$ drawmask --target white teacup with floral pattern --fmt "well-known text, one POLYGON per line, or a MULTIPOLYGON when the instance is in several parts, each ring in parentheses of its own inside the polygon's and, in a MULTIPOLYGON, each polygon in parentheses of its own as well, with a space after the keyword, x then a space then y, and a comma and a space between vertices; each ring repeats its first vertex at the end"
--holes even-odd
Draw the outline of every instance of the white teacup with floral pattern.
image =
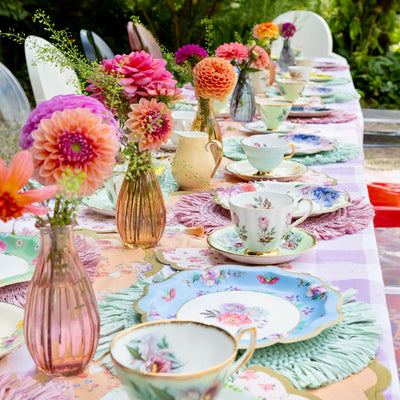
POLYGON ((292 104, 293 103, 281 101, 260 100, 256 102, 256 108, 259 115, 262 121, 266 126, 268 130, 278 129, 280 125, 284 122, 289 114, 292 104))
POLYGON ((289 73, 292 79, 297 80, 304 80, 308 82, 310 78, 313 71, 313 67, 303 66, 289 66, 289 73))
POLYGON ((244 327, 238 331, 235 337, 228 332, 218 327, 193 321, 173 320, 162 320, 140 324, 127 329, 115 337, 110 346, 110 352, 118 376, 124 386, 129 398, 133 400, 142 399, 173 399, 177 400, 192 399, 215 399, 222 387, 225 380, 249 360, 254 350, 256 342, 256 327, 244 327), (238 349, 237 342, 244 333, 250 337, 250 344, 244 353, 235 361, 238 349))
POLYGON ((289 160, 293 155, 295 151, 295 146, 283 138, 272 138, 267 135, 252 135, 254 136, 247 137, 241 140, 241 147, 247 156, 248 162, 262 174, 271 171, 282 163, 283 160, 289 160), (290 151, 289 156, 284 155, 290 151))
POLYGON ((311 200, 305 197, 295 201, 290 195, 272 192, 258 191, 254 192, 247 192, 234 195, 229 199, 230 211, 233 224, 237 233, 245 245, 247 254, 259 254, 264 253, 279 252, 278 246, 283 242, 288 232, 294 227, 302 222, 311 214, 313 206, 311 200), (292 223, 292 214, 298 203, 303 201, 308 202, 309 206, 307 211, 303 216, 292 223))

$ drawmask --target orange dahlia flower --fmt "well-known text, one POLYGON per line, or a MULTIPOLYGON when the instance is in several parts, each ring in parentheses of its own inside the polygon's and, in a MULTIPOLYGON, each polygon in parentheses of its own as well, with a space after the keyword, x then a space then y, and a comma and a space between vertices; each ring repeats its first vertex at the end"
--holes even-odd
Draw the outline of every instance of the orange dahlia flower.
POLYGON ((253 34, 254 38, 262 40, 266 39, 270 40, 271 39, 277 39, 279 35, 279 27, 271 22, 265 22, 255 26, 253 29, 253 34))
POLYGON ((38 128, 31 133, 34 140, 31 150, 35 169, 34 176, 40 183, 47 185, 55 183, 62 180, 62 174, 68 170, 75 171, 79 170, 84 173, 85 178, 78 196, 90 196, 102 185, 104 180, 112 175, 115 158, 119 146, 116 135, 116 127, 103 123, 103 119, 86 108, 77 108, 54 112, 50 119, 42 119, 38 128))
POLYGON ((196 96, 203 97, 201 98, 215 99, 222 101, 233 91, 236 81, 236 75, 233 67, 226 59, 215 57, 208 57, 197 63, 193 70, 194 83, 196 96))
POLYGON ((14 218, 17 218, 28 212, 38 215, 44 215, 50 210, 46 207, 32 204, 46 200, 54 196, 59 188, 57 185, 49 186, 39 189, 24 191, 20 191, 28 182, 33 172, 33 165, 32 156, 30 152, 26 150, 17 153, 12 160, 8 169, 4 160, 0 159, 0 219, 5 222, 14 218))
POLYGON ((159 102, 154 98, 150 100, 142 98, 138 104, 133 104, 130 106, 132 110, 128 115, 129 118, 125 124, 132 132, 129 136, 129 140, 132 142, 138 142, 140 151, 147 150, 153 150, 159 148, 162 144, 167 142, 168 138, 172 135, 172 128, 173 122, 171 112, 168 108, 165 103, 159 102))

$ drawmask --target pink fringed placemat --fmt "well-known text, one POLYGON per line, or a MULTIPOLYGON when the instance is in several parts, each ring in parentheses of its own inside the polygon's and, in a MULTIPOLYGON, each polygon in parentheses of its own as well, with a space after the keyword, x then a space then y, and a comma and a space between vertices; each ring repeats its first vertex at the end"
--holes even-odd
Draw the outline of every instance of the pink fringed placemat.
MULTIPOLYGON (((326 240, 346 234, 351 234, 367 227, 374 217, 374 213, 372 205, 362 199, 352 200, 350 205, 330 213, 323 214, 319 216, 311 217, 301 224, 297 226, 306 230, 314 235, 318 239, 326 240)), ((229 210, 225 209, 220 205, 213 202, 214 194, 208 193, 191 194, 183 196, 177 203, 174 210, 175 216, 179 222, 188 227, 199 226, 203 226, 206 234, 210 234, 215 230, 221 227, 227 226, 232 224, 229 210)))
POLYGON ((357 119, 357 114, 346 111, 336 110, 324 117, 297 118, 291 117, 287 118, 287 121, 292 123, 311 124, 320 124, 341 123, 345 123, 357 119))
POLYGON ((343 71, 344 71, 349 69, 349 65, 344 65, 328 67, 324 67, 323 65, 315 67, 320 71, 325 72, 343 71))
MULTIPOLYGON (((93 282, 95 277, 97 267, 100 261, 101 251, 87 241, 85 237, 81 235, 75 235, 75 244, 80 258, 87 271, 90 281, 93 282)), ((0 288, 0 301, 10 303, 24 308, 29 282, 22 282, 6 286, 0 288)), ((27 236, 31 236, 29 234, 25 233, 27 236)))

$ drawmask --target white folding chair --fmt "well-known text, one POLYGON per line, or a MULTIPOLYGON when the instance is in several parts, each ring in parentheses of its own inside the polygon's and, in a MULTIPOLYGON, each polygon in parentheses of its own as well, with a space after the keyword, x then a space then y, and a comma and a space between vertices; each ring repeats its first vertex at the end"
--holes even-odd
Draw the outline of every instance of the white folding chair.
POLYGON ((65 61, 63 54, 50 43, 39 37, 30 35, 26 38, 25 45, 25 56, 32 88, 36 103, 38 104, 44 101, 48 100, 57 95, 68 94, 82 94, 80 87, 78 78, 74 70, 68 67, 61 67, 60 62, 65 61), (44 61, 38 56, 43 48, 48 48, 52 55, 52 61, 48 60, 44 61))
MULTIPOLYGON (((294 10, 282 14, 273 20, 273 23, 277 25, 288 22, 293 23, 296 27, 296 32, 291 40, 291 45, 292 49, 297 49, 301 50, 301 56, 306 57, 333 57, 345 60, 344 58, 337 54, 333 53, 333 43, 331 31, 326 21, 319 15, 310 11, 294 10)), ((273 55, 279 55, 283 45, 283 40, 280 36, 275 42, 274 40, 271 51, 273 55)))

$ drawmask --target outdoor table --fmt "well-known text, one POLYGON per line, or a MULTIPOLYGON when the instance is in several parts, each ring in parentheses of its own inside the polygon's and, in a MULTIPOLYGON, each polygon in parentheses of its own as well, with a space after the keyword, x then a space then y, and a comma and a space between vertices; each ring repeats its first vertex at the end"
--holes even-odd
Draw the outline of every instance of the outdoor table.
MULTIPOLYGON (((315 248, 290 262, 293 270, 309 273, 334 286, 342 293, 351 288, 357 290, 356 299, 367 303, 373 308, 377 321, 382 327, 381 341, 376 360, 390 371, 392 378, 389 388, 382 390, 385 400, 394 400, 399 398, 400 390, 389 318, 385 297, 384 288, 373 224, 371 222, 368 227, 352 234, 347 234, 327 240, 319 240, 315 248)), ((76 227, 76 234, 82 235, 102 252, 93 287, 100 303, 110 294, 127 288, 136 281, 137 273, 145 271, 144 276, 149 276, 163 266, 155 260, 154 249, 144 250, 132 250, 124 248, 116 231, 109 233, 102 233, 103 227, 112 225, 112 219, 93 213, 86 213, 82 210, 78 219, 81 224, 76 227)), ((311 127, 319 130, 319 135, 359 145, 361 150, 360 157, 343 162, 311 166, 313 170, 326 174, 337 179, 337 188, 347 191, 352 199, 368 198, 364 169, 364 161, 362 152, 363 132, 363 120, 359 100, 328 104, 328 107, 356 113, 358 117, 350 122, 329 124, 312 124, 311 127)), ((62 380, 66 384, 70 384, 77 398, 88 400, 100 398, 120 385, 119 380, 98 361, 93 363, 79 376, 62 380)), ((198 237, 185 232, 185 228, 176 221, 173 213, 175 205, 181 196, 188 193, 176 193, 170 194, 166 204, 168 213, 166 230, 156 249, 191 248, 207 248, 206 235, 198 237)), ((37 372, 25 345, 0 360, 0 372, 13 372, 20 378, 31 376, 43 383, 48 379, 45 375, 37 372)), ((224 166, 231 161, 225 158, 212 184, 213 188, 241 181, 224 171, 224 166)), ((232 122, 229 118, 219 121, 224 137, 249 135, 239 130, 243 124, 232 122)), ((25 218, 15 224, 21 232, 23 226, 33 230, 33 219, 25 218)), ((340 77, 350 78, 349 69, 340 71, 324 72, 340 77)), ((353 90, 354 86, 350 79, 348 83, 334 87, 340 91, 353 90)), ((0 223, 0 232, 11 232, 12 223, 0 223)), ((360 395, 351 399, 365 398, 360 395)))

